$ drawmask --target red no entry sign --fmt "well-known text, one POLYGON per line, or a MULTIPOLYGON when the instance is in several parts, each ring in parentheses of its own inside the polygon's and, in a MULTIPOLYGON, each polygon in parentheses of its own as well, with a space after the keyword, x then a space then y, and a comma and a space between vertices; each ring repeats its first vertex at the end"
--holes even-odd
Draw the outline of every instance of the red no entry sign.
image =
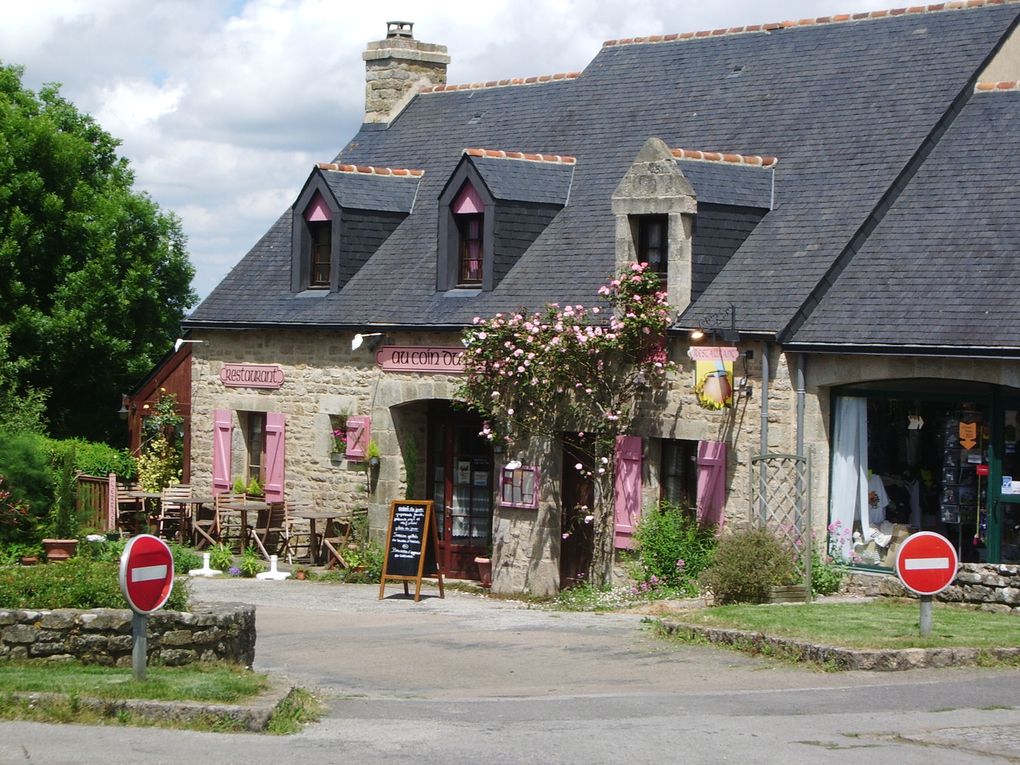
POLYGON ((172 589, 174 572, 172 554, 165 542, 151 535, 142 534, 134 537, 129 540, 121 557, 120 568, 120 587, 130 606, 138 614, 149 614, 161 608, 169 597, 172 589))
POLYGON ((909 536, 898 550, 896 560, 896 570, 900 579, 907 588, 920 595, 933 595, 943 590, 951 584, 956 575, 958 564, 958 557, 955 549, 948 539, 934 532, 922 531, 909 536))

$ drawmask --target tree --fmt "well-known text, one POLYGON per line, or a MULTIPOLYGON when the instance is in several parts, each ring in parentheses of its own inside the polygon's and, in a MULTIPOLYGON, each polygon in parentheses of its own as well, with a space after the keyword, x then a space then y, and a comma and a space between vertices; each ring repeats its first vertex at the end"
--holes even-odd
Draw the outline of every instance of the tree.
POLYGON ((0 274, 0 326, 8 330, 10 357, 16 361, 18 388, 23 395, 48 392, 47 415, 53 435, 122 441, 124 429, 115 416, 123 393, 152 369, 179 331, 179 322, 197 298, 190 286, 194 270, 189 261, 179 218, 161 210, 148 196, 132 189, 134 178, 126 160, 115 153, 119 142, 58 94, 57 85, 45 85, 37 94, 21 86, 22 68, 0 65, 0 274))
POLYGON ((643 404, 661 384, 672 367, 664 348, 669 309, 657 275, 644 263, 635 263, 598 291, 614 310, 606 319, 598 307, 548 305, 544 312, 499 314, 488 320, 478 319, 465 333, 465 376, 458 395, 485 418, 484 435, 505 441, 509 451, 526 448, 535 438, 558 439, 566 433, 577 433, 573 448, 585 450, 586 458, 573 466, 594 484, 594 505, 589 516, 594 526, 594 547, 589 579, 599 586, 610 580, 613 554, 615 457, 616 437, 628 433, 643 404))

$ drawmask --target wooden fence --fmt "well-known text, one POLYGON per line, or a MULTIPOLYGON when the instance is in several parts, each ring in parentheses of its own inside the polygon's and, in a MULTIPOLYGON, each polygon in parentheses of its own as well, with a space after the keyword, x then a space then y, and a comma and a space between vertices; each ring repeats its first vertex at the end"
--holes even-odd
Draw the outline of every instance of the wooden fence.
POLYGON ((84 528, 95 530, 99 532, 107 532, 115 529, 115 512, 111 512, 116 501, 116 475, 112 473, 105 477, 90 476, 82 474, 78 475, 77 502, 77 510, 84 528))

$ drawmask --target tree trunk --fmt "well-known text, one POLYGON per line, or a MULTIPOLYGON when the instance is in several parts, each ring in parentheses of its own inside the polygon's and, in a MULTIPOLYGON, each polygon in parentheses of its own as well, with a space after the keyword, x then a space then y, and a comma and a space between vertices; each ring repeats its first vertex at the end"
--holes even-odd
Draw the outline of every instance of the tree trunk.
POLYGON ((594 497, 594 546, 588 580, 596 587, 604 587, 611 584, 614 558, 615 509, 614 480, 615 470, 607 469, 606 473, 593 479, 594 497))

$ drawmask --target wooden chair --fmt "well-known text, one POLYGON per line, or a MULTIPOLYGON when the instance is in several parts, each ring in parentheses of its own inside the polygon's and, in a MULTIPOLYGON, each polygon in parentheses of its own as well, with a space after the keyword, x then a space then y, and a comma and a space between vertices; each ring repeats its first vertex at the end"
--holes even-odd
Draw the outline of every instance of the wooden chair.
POLYGON ((240 512, 236 509, 246 501, 246 495, 226 492, 215 495, 215 506, 218 518, 220 542, 232 545, 236 542, 240 552, 243 552, 244 540, 240 539, 242 535, 240 512))
POLYGON ((251 536, 256 546, 268 561, 270 557, 270 550, 277 555, 286 554, 288 563, 292 563, 292 554, 290 550, 289 539, 288 507, 286 501, 269 503, 267 508, 259 511, 251 536))
POLYGON ((192 543, 195 548, 200 550, 218 543, 221 539, 218 504, 214 502, 212 505, 204 504, 195 506, 191 523, 191 533, 192 543))
POLYGON ((118 483, 116 490, 117 514, 117 529, 122 537, 133 536, 141 531, 144 509, 144 503, 141 498, 130 496, 131 486, 118 483))
POLYGON ((310 523, 307 519, 295 517, 295 512, 308 509, 307 505, 294 505, 288 502, 288 511, 286 521, 287 554, 288 564, 296 559, 312 563, 314 559, 314 541, 311 537, 310 523))
POLYGON ((167 487, 163 489, 158 513, 154 519, 157 523, 158 536, 165 539, 170 539, 183 541, 187 535, 188 512, 189 508, 188 502, 191 498, 191 486, 179 484, 167 487))

